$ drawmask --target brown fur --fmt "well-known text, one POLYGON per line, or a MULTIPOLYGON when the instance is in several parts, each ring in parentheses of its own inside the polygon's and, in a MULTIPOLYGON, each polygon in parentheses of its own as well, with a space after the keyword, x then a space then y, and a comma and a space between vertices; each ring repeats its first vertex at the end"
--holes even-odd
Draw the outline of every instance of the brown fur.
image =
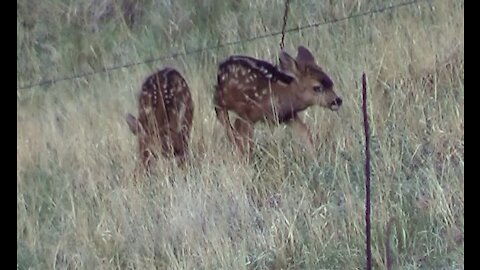
POLYGON ((313 144, 311 133, 307 127, 300 118, 298 113, 314 105, 319 105, 336 111, 341 105, 342 101, 335 92, 333 83, 331 79, 316 62, 309 50, 300 45, 296 59, 292 58, 288 53, 282 51, 280 57, 280 63, 278 67, 267 62, 250 57, 236 55, 228 58, 220 64, 217 76, 217 84, 214 95, 214 102, 217 118, 226 129, 228 138, 237 145, 242 153, 253 150, 251 141, 253 134, 254 124, 260 121, 276 124, 288 123, 303 137, 307 138, 309 144, 313 144), (229 119, 228 111, 236 113, 239 118, 232 125, 229 119))
POLYGON ((191 130, 194 107, 189 87, 185 80, 179 72, 172 68, 165 68, 149 76, 144 82, 138 97, 138 109, 139 115, 137 120, 132 114, 127 114, 126 119, 130 129, 138 138, 139 149, 142 163, 148 168, 152 158, 157 156, 154 150, 156 145, 159 145, 162 155, 169 157, 173 156, 178 158, 181 164, 183 164, 188 153, 189 142, 191 130))

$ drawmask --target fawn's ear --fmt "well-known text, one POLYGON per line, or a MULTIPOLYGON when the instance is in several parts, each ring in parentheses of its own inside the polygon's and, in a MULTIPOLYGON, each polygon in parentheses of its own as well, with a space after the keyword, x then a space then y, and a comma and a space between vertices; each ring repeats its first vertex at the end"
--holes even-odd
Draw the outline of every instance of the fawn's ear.
POLYGON ((299 46, 298 49, 297 57, 296 58, 297 62, 301 62, 307 64, 313 64, 315 63, 315 59, 313 55, 307 48, 303 46, 299 46))
POLYGON ((296 60, 287 53, 284 51, 283 50, 280 54, 279 59, 281 69, 295 75, 295 76, 299 74, 299 68, 297 63, 296 60))
POLYGON ((134 116, 129 113, 127 113, 125 117, 126 119, 127 125, 128 123, 129 128, 134 135, 141 135, 145 134, 145 132, 142 125, 141 124, 134 116))

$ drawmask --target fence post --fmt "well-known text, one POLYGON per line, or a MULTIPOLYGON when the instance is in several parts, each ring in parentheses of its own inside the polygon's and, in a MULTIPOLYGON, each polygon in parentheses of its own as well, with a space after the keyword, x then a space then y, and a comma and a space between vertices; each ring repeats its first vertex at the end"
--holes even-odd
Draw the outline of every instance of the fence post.
POLYGON ((371 212, 370 189, 370 153, 370 141, 369 126, 367 108, 367 84, 365 71, 362 76, 362 107, 364 124, 365 140, 365 190, 366 188, 365 197, 365 210, 366 232, 366 270, 372 270, 371 234, 371 212))

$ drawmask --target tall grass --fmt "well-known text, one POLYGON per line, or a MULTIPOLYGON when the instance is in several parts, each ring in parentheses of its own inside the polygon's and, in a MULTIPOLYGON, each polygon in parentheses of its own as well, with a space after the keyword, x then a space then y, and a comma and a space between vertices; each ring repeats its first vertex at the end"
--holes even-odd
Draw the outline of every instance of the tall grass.
MULTIPOLYGON (((280 35, 218 50, 119 70, 106 74, 17 91, 17 264, 19 269, 332 269, 359 269, 364 267, 364 222, 363 147, 360 80, 363 71, 368 75, 372 144, 372 247, 374 268, 385 266, 385 238, 390 237, 397 269, 464 269, 464 1, 437 0, 289 34, 285 38, 286 49, 293 54, 300 43, 311 49, 318 61, 333 77, 344 104, 338 114, 315 107, 302 114, 315 135, 316 157, 310 157, 285 126, 271 129, 259 124, 255 132, 256 146, 253 160, 246 164, 236 156, 215 116, 211 101, 218 62, 230 54, 246 54, 272 61, 278 58, 280 35), (190 85, 195 104, 194 124, 191 141, 194 164, 183 172, 165 160, 158 160, 151 177, 135 176, 137 145, 124 120, 125 112, 136 112, 135 94, 148 73, 167 65, 180 69, 190 85), (386 225, 392 216, 396 218, 391 235, 386 235, 386 225)), ((136 61, 187 48, 195 48, 279 30, 282 23, 284 1, 215 1, 211 0, 139 1, 134 25, 128 25, 121 12, 122 6, 106 0, 47 0, 41 2, 17 1, 17 83, 21 85, 34 81, 136 61)), ((388 1, 309 1, 291 1, 288 27, 341 17, 375 7, 388 1)))

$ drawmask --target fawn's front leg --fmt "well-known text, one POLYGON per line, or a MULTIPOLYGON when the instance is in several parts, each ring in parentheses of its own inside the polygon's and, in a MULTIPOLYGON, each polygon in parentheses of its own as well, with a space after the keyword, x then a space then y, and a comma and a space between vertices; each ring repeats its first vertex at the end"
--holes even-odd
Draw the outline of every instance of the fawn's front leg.
POLYGON ((242 155, 250 157, 250 156, 253 152, 254 148, 253 139, 254 128, 253 127, 253 123, 250 122, 242 119, 236 119, 235 124, 234 122, 235 136, 235 143, 239 148, 242 155))
POLYGON ((293 132, 298 135, 298 139, 300 140, 302 144, 306 145, 310 154, 314 155, 315 149, 315 148, 312 135, 310 130, 308 127, 302 120, 298 115, 295 115, 293 119, 289 121, 289 125, 293 128, 293 132))

